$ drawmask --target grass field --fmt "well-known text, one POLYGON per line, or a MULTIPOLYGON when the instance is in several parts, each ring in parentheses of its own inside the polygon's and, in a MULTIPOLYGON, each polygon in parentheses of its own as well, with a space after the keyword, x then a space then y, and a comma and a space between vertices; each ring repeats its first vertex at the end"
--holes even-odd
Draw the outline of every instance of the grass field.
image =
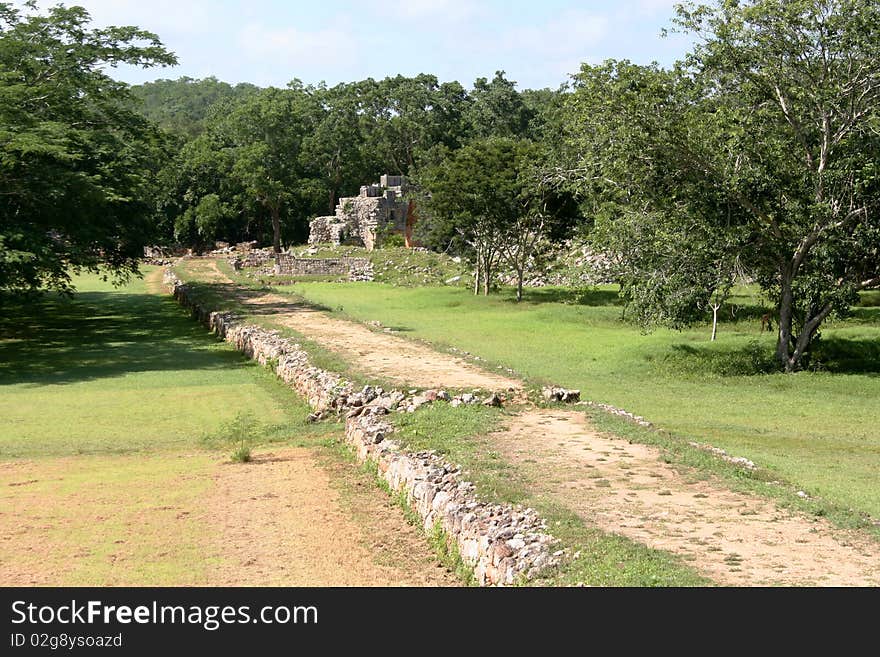
POLYGON ((0 396, 0 458, 79 454, 127 453, 196 446, 203 434, 215 432, 241 412, 261 417, 269 437, 283 437, 291 425, 309 430, 305 421, 310 409, 303 403, 293 403, 270 374, 208 334, 167 296, 145 294, 143 279, 117 290, 94 275, 76 279, 79 292, 72 300, 51 295, 29 305, 8 306, 0 321, 0 396))
POLYGON ((525 302, 516 305, 508 292, 487 298, 471 296, 466 290, 447 287, 400 288, 381 284, 307 283, 278 288, 304 297, 335 312, 364 321, 377 320, 400 329, 402 335, 472 352, 494 364, 508 365, 533 384, 548 382, 581 389, 584 398, 623 407, 686 439, 710 443, 749 458, 809 493, 844 508, 880 519, 880 432, 876 423, 880 413, 880 300, 876 294, 866 295, 852 320, 828 325, 823 331, 823 370, 791 375, 769 373, 774 337, 760 331, 761 299, 746 289, 732 300, 739 307, 736 320, 723 322, 717 343, 709 343, 708 328, 677 332, 663 330, 647 335, 621 320, 622 311, 613 288, 576 291, 545 288, 528 292, 525 302))
POLYGON ((220 451, 207 449, 205 437, 215 436, 237 416, 257 416, 259 440, 318 446, 335 427, 307 424, 308 408, 264 370, 211 336, 166 295, 147 294, 143 279, 116 290, 96 276, 80 276, 75 281, 79 291, 73 300, 50 295, 26 305, 5 300, 0 327, 0 520, 5 540, 0 543, 0 562, 20 572, 39 573, 37 584, 93 585, 98 584, 193 585, 205 582, 210 570, 225 565, 205 548, 205 538, 213 530, 195 510, 229 455, 224 445, 220 451))

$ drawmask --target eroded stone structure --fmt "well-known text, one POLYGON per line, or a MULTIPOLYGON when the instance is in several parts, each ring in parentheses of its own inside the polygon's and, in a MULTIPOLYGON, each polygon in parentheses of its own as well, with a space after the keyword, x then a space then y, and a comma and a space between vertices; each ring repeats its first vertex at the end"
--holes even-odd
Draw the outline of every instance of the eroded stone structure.
POLYGON ((416 218, 413 202, 405 200, 406 180, 404 176, 382 175, 379 183, 361 187, 359 195, 355 197, 346 197, 339 199, 334 215, 318 217, 310 222, 309 244, 326 243, 363 246, 372 251, 384 238, 391 234, 403 234, 406 246, 413 246, 412 231, 416 218))

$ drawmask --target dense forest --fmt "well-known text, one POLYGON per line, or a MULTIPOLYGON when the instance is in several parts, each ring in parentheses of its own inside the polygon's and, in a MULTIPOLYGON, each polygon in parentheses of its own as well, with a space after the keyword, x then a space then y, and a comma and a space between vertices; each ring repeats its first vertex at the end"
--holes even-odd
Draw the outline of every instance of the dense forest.
POLYGON ((873 0, 718 1, 712 6, 679 6, 673 28, 698 37, 693 50, 672 68, 618 61, 583 66, 558 90, 522 90, 501 71, 466 86, 427 74, 370 79, 333 86, 305 84, 294 78, 284 89, 228 84, 213 78, 164 80, 130 88, 106 75, 108 64, 167 65, 177 61, 156 35, 133 27, 91 28, 86 10, 58 6, 41 15, 32 3, 21 9, 0 2, 0 290, 66 289, 71 269, 105 267, 122 277, 135 270, 145 244, 179 244, 200 250, 220 240, 254 240, 280 248, 304 241, 311 217, 331 213, 337 200, 386 173, 409 175, 419 206, 421 243, 470 259, 486 293, 501 260, 518 270, 547 242, 579 232, 607 257, 609 277, 618 282, 635 319, 645 326, 684 326, 721 304, 737 280, 755 281, 775 301, 779 327, 778 362, 787 371, 798 369, 824 319, 846 313, 861 290, 880 287, 880 4, 873 0))
MULTIPOLYGON (((163 80, 132 87, 133 107, 164 131, 166 150, 159 176, 162 192, 155 198, 157 241, 202 249, 220 239, 227 241, 256 240, 263 244, 273 244, 273 219, 278 223, 282 245, 304 242, 308 232, 308 221, 316 215, 332 214, 338 198, 356 194, 360 186, 376 181, 384 173, 408 175, 414 182, 429 174, 465 146, 499 139, 535 146, 531 151, 536 169, 551 156, 549 133, 557 131, 562 91, 521 91, 500 71, 491 79, 479 78, 469 90, 458 82, 440 82, 434 75, 400 76, 328 86, 311 86, 294 79, 286 88, 261 88, 241 84, 233 86, 212 78, 163 80)), ((423 222, 420 241, 431 247, 447 247, 456 236, 455 226, 439 220, 423 222)), ((580 220, 575 203, 558 202, 556 208, 569 214, 557 222, 557 229, 572 230, 580 220)))

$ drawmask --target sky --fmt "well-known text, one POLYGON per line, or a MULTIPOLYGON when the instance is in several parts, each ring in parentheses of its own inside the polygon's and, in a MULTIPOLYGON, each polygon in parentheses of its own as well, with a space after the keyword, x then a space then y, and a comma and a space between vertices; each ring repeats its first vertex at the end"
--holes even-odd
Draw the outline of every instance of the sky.
MULTIPOLYGON (((497 70, 505 70, 508 79, 518 82, 519 88, 557 88, 584 63, 597 64, 609 58, 670 65, 687 51, 690 43, 684 35, 659 36, 663 27, 669 27, 677 0, 612 0, 608 1, 538 0, 375 0, 368 2, 337 0, 85 0, 62 2, 87 8, 95 25, 134 25, 156 33, 180 61, 177 67, 143 69, 122 67, 110 74, 132 84, 163 78, 214 76, 230 83, 249 82, 262 86, 283 86, 296 77, 307 84, 348 82, 367 78, 432 73, 442 81, 457 80, 469 88, 477 77, 491 78, 497 70)), ((58 1, 40 2, 42 8, 58 1)))

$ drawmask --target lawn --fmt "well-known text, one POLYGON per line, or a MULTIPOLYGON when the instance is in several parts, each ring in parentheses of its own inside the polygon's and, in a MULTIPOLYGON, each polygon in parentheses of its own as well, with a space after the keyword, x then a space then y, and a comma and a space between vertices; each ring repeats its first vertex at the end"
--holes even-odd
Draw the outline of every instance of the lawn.
POLYGON ((27 305, 5 301, 0 330, 0 458, 143 452, 197 446, 203 434, 215 432, 239 414, 250 413, 260 418, 270 435, 281 438, 289 427, 296 425, 307 431, 308 406, 292 399, 270 374, 206 332, 167 295, 146 294, 144 280, 134 280, 126 288, 116 289, 95 275, 76 278, 78 293, 71 299, 50 294, 27 305))
MULTIPOLYGON (((4 298, 0 329, 0 546, 0 580, 25 585, 199 585, 208 581, 213 569, 229 566, 213 552, 208 538, 214 530, 200 510, 204 500, 211 497, 220 468, 229 468, 229 447, 216 437, 237 417, 255 417, 260 441, 292 441, 311 446, 321 443, 334 428, 306 423, 309 408, 269 373, 209 334, 166 294, 149 294, 145 281, 139 279, 118 290, 94 276, 78 276, 75 281, 79 292, 71 299, 50 294, 27 304, 4 298)), ((153 277, 151 290, 160 292, 153 277)))
POLYGON ((462 288, 442 287, 401 288, 382 284, 305 283, 277 289, 295 293, 336 312, 363 321, 376 320, 401 329, 401 335, 471 352, 493 363, 511 367, 531 383, 549 382, 582 389, 582 397, 623 407, 688 440, 707 442, 749 458, 812 495, 880 519, 880 431, 877 426, 880 408, 880 316, 877 295, 866 295, 853 320, 829 324, 823 331, 825 370, 791 375, 768 373, 774 337, 760 331, 761 301, 753 291, 739 289, 734 320, 726 310, 718 341, 710 344, 708 327, 679 332, 663 330, 646 335, 622 319, 622 311, 613 288, 577 291, 553 289, 531 290, 522 304, 515 304, 509 291, 489 298, 475 297, 462 288))

